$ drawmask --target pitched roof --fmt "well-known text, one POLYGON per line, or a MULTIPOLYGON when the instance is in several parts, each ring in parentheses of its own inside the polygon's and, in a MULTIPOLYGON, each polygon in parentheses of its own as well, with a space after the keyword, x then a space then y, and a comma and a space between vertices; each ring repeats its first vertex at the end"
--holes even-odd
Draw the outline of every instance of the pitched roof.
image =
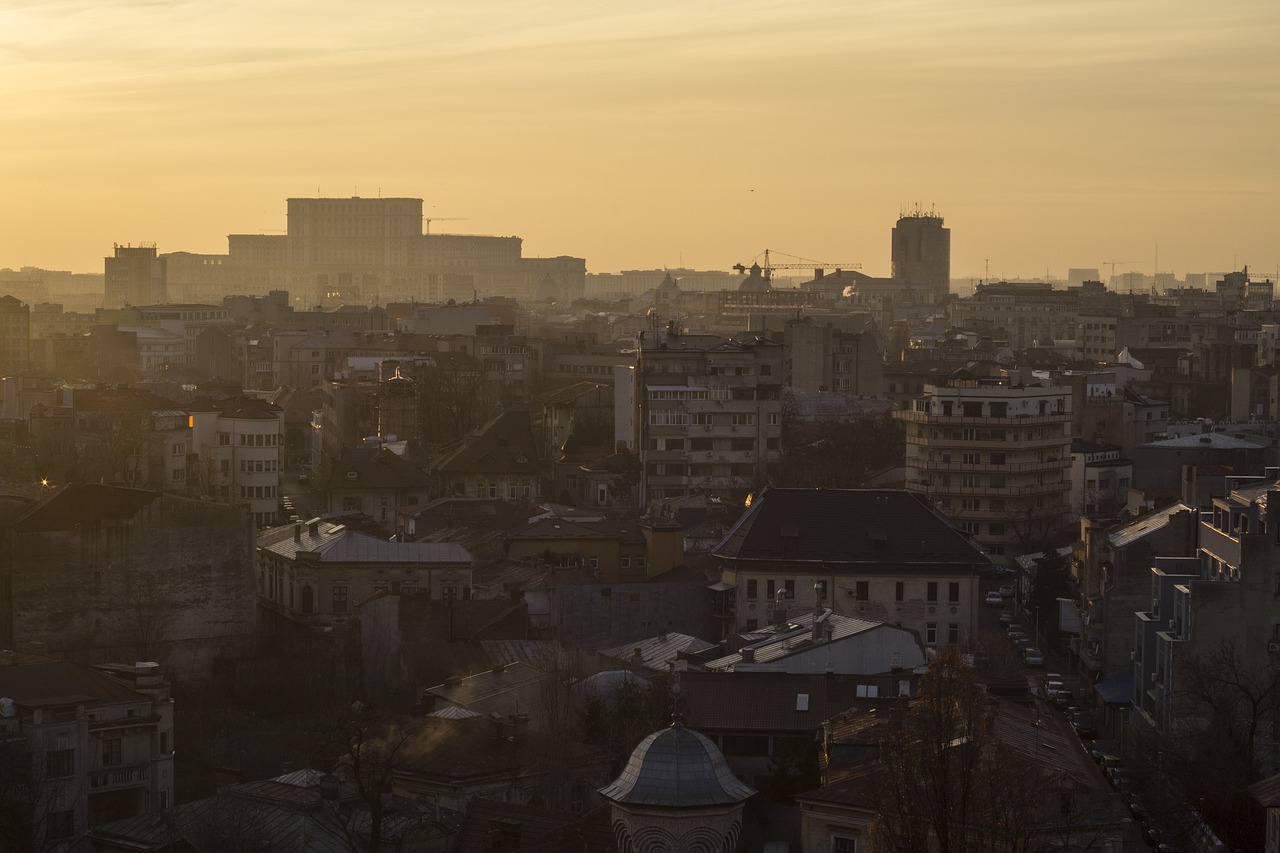
POLYGON ((775 672, 700 672, 691 670, 681 673, 681 688, 688 725, 703 731, 714 730, 809 733, 818 731, 825 720, 856 706, 885 701, 861 699, 856 695, 859 684, 866 684, 867 678, 837 674, 798 674, 775 672), (807 696, 805 709, 797 711, 797 697, 807 696))
POLYGON ((523 529, 507 534, 508 541, 533 540, 595 539, 604 540, 617 540, 625 544, 644 544, 645 540, 638 521, 573 521, 561 518, 548 518, 535 521, 523 529))
POLYGON ((304 524, 292 524, 263 531, 257 538, 257 547, 289 560, 297 559, 300 553, 312 555, 311 559, 329 563, 470 563, 471 555, 459 545, 451 543, 409 542, 394 542, 362 532, 348 529, 344 525, 321 521, 315 521, 304 524))
POLYGON ((990 558, 922 497, 908 491, 880 489, 767 489, 754 500, 751 507, 712 552, 713 556, 732 561, 759 560, 780 563, 822 563, 840 566, 863 564, 900 567, 948 565, 969 568, 990 563, 990 558))
POLYGON ((417 465, 384 447, 380 447, 373 453, 364 448, 344 449, 339 459, 332 468, 326 487, 331 491, 393 489, 425 489, 431 485, 431 477, 417 465))
POLYGON ((1194 515, 1196 511, 1184 503, 1178 502, 1170 506, 1149 513, 1117 528, 1108 533, 1107 538, 1113 548, 1124 547, 1163 529, 1171 523, 1173 517, 1181 512, 1189 512, 1194 515))
POLYGON ((463 474, 476 472, 511 473, 536 473, 539 468, 537 445, 528 411, 517 409, 504 412, 461 441, 456 447, 445 452, 432 466, 439 472, 463 474))
POLYGON ((621 774, 609 785, 599 790, 602 795, 613 802, 654 806, 689 807, 741 803, 756 793, 733 774, 718 747, 704 735, 676 723, 670 727, 650 734, 635 748, 621 774))
POLYGON ((237 396, 223 399, 216 399, 205 397, 193 399, 186 409, 191 412, 217 412, 224 417, 243 420, 248 419, 277 420, 281 408, 273 403, 245 396, 237 396))
POLYGON ((669 662, 676 660, 681 652, 695 653, 716 647, 713 643, 685 634, 673 632, 598 651, 598 655, 615 659, 633 662, 637 660, 637 653, 640 664, 650 669, 665 671, 669 662))
MULTIPOLYGON (((779 628, 770 627, 772 635, 744 646, 751 649, 755 664, 771 663, 802 652, 812 650, 816 645, 812 639, 814 614, 809 612, 779 628)), ((820 625, 824 623, 830 627, 831 634, 829 639, 824 639, 822 644, 834 642, 883 628, 902 631, 882 623, 838 615, 828 610, 818 617, 820 625)), ((707 669, 717 671, 732 671, 743 661, 743 655, 741 651, 706 662, 707 669)), ((924 658, 922 650, 919 659, 902 662, 905 667, 923 664, 924 658)))

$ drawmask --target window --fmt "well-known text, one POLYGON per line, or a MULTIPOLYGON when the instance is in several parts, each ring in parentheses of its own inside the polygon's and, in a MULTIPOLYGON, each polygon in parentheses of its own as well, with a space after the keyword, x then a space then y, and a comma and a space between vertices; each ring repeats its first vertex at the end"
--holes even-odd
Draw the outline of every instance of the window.
POLYGON ((771 600, 775 599, 776 587, 776 581, 772 579, 768 579, 766 582, 766 597, 771 600))
POLYGON ((344 584, 335 584, 332 589, 332 613, 346 613, 348 602, 348 587, 344 584))
POLYGON ((927 601, 932 602, 938 602, 938 582, 927 582, 927 601))
POLYGON ((925 641, 927 645, 936 645, 938 631, 936 623, 927 623, 925 633, 925 641))
POLYGON ((948 643, 954 645, 960 643, 960 625, 957 623, 948 623, 948 643))
POLYGON ((855 585, 855 598, 859 601, 869 601, 869 581, 857 581, 855 585))
POLYGON ((755 600, 758 596, 758 581, 755 579, 748 579, 746 582, 746 598, 749 600, 755 600))
POLYGON ((74 814, 72 810, 63 810, 59 811, 50 811, 46 816, 46 838, 50 840, 66 839, 72 836, 74 828, 74 814))
POLYGON ((948 603, 958 603, 960 600, 960 586, 959 582, 950 582, 948 589, 948 603))
POLYGON ((895 585, 895 601, 899 602, 903 602, 905 598, 905 583, 899 580, 895 585))
POLYGON ((231 444, 231 437, 230 433, 224 432, 219 432, 218 437, 219 445, 226 446, 231 444))
POLYGON ((795 582, 792 578, 784 581, 784 587, 787 599, 794 600, 795 596, 795 582))
POLYGON ((631 558, 628 556, 624 556, 620 558, 620 568, 630 568, 631 564, 631 558))
POLYGON ((992 536, 1001 536, 1005 535, 1005 524, 993 522, 988 524, 988 533, 992 536))
POLYGON ((184 480, 184 476, 185 472, 181 469, 175 469, 172 473, 172 480, 175 482, 181 482, 184 480))
POLYGON ((170 751, 168 746, 169 738, 169 732, 165 731, 159 732, 159 750, 162 755, 166 754, 170 751))
POLYGON ((998 453, 992 453, 990 457, 990 464, 995 465, 1006 465, 1006 454, 1001 452, 998 453))
POLYGON ((962 462, 965 464, 980 464, 981 454, 974 452, 966 452, 962 454, 962 462))
POLYGON ((121 738, 111 738, 102 740, 102 766, 111 766, 118 765, 122 762, 121 755, 121 738))
POLYGON ((74 775, 74 749, 59 749, 46 752, 46 769, 48 777, 60 777, 74 775))
POLYGON ((177 443, 173 445, 172 452, 172 456, 180 456, 185 455, 185 443, 177 443))
POLYGON ((640 556, 636 558, 636 564, 638 568, 647 568, 647 558, 644 556, 640 556))

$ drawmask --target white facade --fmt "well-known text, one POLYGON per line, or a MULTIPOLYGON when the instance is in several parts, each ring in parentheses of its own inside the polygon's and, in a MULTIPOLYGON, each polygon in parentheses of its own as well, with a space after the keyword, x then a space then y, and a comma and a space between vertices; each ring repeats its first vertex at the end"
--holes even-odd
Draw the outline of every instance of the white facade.
POLYGON ((267 415, 267 407, 237 415, 236 411, 191 412, 192 452, 198 454, 199 476, 202 493, 219 500, 247 505, 257 526, 267 526, 279 521, 278 515, 284 424, 283 409, 267 415))

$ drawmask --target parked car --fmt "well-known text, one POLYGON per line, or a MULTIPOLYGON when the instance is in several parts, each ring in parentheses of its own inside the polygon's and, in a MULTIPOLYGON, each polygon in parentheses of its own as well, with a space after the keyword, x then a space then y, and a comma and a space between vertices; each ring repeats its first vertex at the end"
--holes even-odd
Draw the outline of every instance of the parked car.
POLYGON ((993 607, 1002 607, 1004 602, 999 592, 993 591, 986 594, 985 601, 986 606, 993 607))
POLYGON ((1042 690, 1044 698, 1051 701, 1060 693, 1066 690, 1065 683, 1059 680, 1046 680, 1043 685, 1042 690))
POLYGON ((310 479, 309 475, 305 474, 300 474, 298 477, 298 484, 301 486, 308 486, 310 483, 310 479))
POLYGON ((1024 664, 1033 667, 1040 667, 1044 666, 1044 657, 1042 653, 1039 649, 1033 647, 1024 650, 1023 655, 1024 664))
POLYGON ((1114 750, 1118 748, 1118 741, 1112 740, 1094 740, 1090 746, 1090 753, 1094 760, 1100 763, 1107 756, 1113 754, 1114 750))
POLYGON ((1097 733, 1096 719, 1093 714, 1085 712, 1075 714, 1072 723, 1073 727, 1081 738, 1089 738, 1096 737, 1097 733))
POLYGON ((994 574, 998 576, 1014 576, 1015 571, 1012 567, 1000 565, 996 565, 994 568, 994 574))
POLYGON ((999 591, 999 595, 1004 598, 1009 598, 1013 597, 1015 589, 1013 583, 1008 583, 1000 586, 999 591))
MULTIPOLYGON (((1015 620, 1014 612, 1006 610, 1001 613, 999 619, 1000 623, 1006 627, 1013 624, 1015 620)), ((991 593, 987 595, 989 599, 991 594, 998 596, 998 593, 991 593)))
POLYGON ((1021 629, 1013 629, 1008 632, 1008 639, 1016 646, 1020 640, 1026 639, 1027 635, 1021 629))

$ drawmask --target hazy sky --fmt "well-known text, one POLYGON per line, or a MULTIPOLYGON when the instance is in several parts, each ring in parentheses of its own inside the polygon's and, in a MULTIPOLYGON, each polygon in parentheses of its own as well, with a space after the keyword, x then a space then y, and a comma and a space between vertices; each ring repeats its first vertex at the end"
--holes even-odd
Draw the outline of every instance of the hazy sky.
POLYGON ((162 251, 226 252, 226 234, 283 230, 289 196, 399 195, 425 198, 428 216, 467 218, 433 224, 432 231, 521 235, 528 255, 569 254, 586 257, 591 271, 680 265, 723 270, 766 249, 833 262, 860 261, 869 274, 889 274, 889 229, 905 204, 935 205, 952 229, 954 275, 1026 276, 1121 261, 1116 270, 1152 271, 1156 244, 1165 271, 1224 270, 1241 263, 1273 274, 1280 262, 1280 8, 1278 0, 779 0, 617 0, 607 3, 566 0, 0 0, 0 266, 32 265, 99 273, 113 242, 155 241, 162 251))

